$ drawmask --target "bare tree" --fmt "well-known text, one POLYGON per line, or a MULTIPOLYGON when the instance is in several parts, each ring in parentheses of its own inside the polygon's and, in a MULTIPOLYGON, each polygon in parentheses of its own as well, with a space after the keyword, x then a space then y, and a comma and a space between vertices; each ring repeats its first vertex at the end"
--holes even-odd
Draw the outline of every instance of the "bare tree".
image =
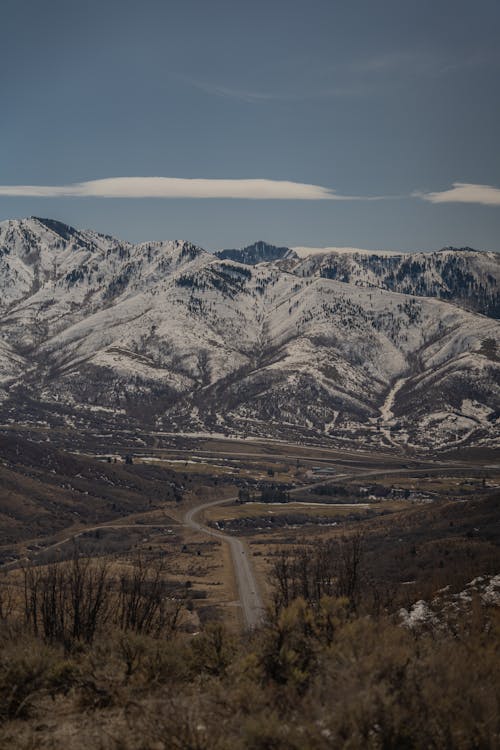
POLYGON ((183 600, 173 594, 165 579, 165 572, 162 560, 151 566, 147 566, 140 556, 136 561, 130 574, 125 573, 121 575, 119 582, 117 621, 122 630, 132 630, 138 633, 157 634, 163 631, 173 631, 177 626, 183 604, 183 600))
POLYGON ((67 563, 54 563, 45 568, 26 566, 23 571, 24 575, 24 612, 25 622, 33 631, 35 635, 40 635, 48 641, 59 641, 68 647, 75 641, 80 640, 91 643, 98 628, 106 622, 111 612, 111 598, 110 594, 111 582, 108 565, 104 563, 97 563, 81 558, 75 550, 72 560, 67 563))
POLYGON ((274 590, 274 605, 278 609, 288 606, 294 599, 301 598, 314 606, 318 606, 323 596, 346 597, 353 609, 358 606, 363 576, 363 539, 360 533, 318 544, 312 551, 309 547, 300 547, 290 551, 282 551, 277 558, 273 569, 275 585, 274 590))
POLYGON ((8 620, 12 614, 14 607, 14 595, 12 587, 3 576, 0 582, 0 622, 8 620))

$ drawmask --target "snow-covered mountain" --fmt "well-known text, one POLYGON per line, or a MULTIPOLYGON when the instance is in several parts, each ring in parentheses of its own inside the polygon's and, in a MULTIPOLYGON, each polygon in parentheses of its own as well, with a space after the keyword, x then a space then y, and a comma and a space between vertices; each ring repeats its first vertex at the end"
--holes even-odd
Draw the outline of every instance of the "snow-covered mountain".
POLYGON ((500 287, 498 283, 500 256, 493 252, 479 252, 469 247, 459 248, 448 247, 435 252, 399 253, 392 251, 372 251, 353 248, 337 248, 277 247, 261 241, 240 250, 224 250, 217 253, 218 257, 225 258, 252 265, 266 261, 280 261, 280 267, 300 276, 319 276, 338 280, 359 286, 379 287, 391 291, 420 296, 435 297, 453 302, 463 307, 496 318, 500 318, 500 287))
POLYGON ((298 257, 287 247, 280 247, 261 241, 257 242, 240 249, 225 249, 217 252, 216 256, 222 259, 227 259, 246 264, 253 265, 263 262, 275 261, 287 256, 298 257))
POLYGON ((339 250, 300 257, 299 253, 258 243, 244 250, 244 263, 211 254, 188 242, 150 242, 135 245, 89 231, 79 231, 55 221, 33 218, 0 223, 0 407, 2 420, 41 421, 83 429, 119 423, 172 432, 211 432, 339 442, 359 441, 374 446, 432 448, 473 443, 490 445, 498 441, 500 406, 500 324, 494 317, 498 308, 498 257, 492 253, 448 249, 437 253, 392 256, 339 250))
POLYGON ((492 252, 479 252, 469 248, 454 248, 448 247, 436 252, 425 252, 401 254, 390 252, 377 253, 359 250, 339 249, 302 255, 299 261, 293 264, 293 271, 299 275, 319 275, 325 278, 337 279, 347 283, 364 286, 373 286, 406 294, 434 297, 454 302, 467 309, 500 319, 500 287, 498 283, 500 263, 500 255, 492 252))

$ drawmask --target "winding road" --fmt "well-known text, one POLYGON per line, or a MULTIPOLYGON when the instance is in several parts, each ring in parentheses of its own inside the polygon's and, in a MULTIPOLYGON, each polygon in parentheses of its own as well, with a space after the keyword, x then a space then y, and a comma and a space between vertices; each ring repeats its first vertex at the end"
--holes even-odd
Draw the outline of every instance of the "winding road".
MULTIPOLYGON (((182 523, 193 530, 220 540, 230 547, 234 571, 245 627, 250 630, 258 626, 263 620, 265 611, 247 548, 241 540, 206 525, 196 519, 199 514, 210 508, 235 502, 236 496, 203 503, 188 510, 182 518, 182 523)), ((300 485, 290 490, 290 494, 297 494, 332 482, 355 478, 367 478, 390 474, 401 474, 422 475, 441 474, 447 467, 458 471, 466 469, 470 474, 481 474, 485 467, 471 466, 466 464, 432 463, 420 468, 386 468, 372 469, 359 472, 347 472, 337 473, 334 477, 324 478, 305 485, 300 485)), ((171 523, 167 524, 118 523, 107 523, 84 528, 27 557, 6 563, 0 567, 4 571, 18 567, 21 563, 30 561, 69 542, 90 531, 101 529, 138 529, 171 527, 171 523)))
POLYGON ((259 625, 263 618, 265 610, 259 593, 257 584, 247 551, 243 543, 237 538, 226 534, 207 526, 196 520, 197 516, 206 509, 227 503, 233 502, 236 498, 228 498, 199 505, 191 509, 184 515, 183 523, 194 530, 214 537, 228 544, 232 555, 234 573, 236 581, 246 629, 252 629, 259 625))
MULTIPOLYGON (((234 502, 236 498, 231 497, 217 500, 195 506, 184 514, 183 524, 194 530, 221 540, 229 545, 231 552, 235 577, 242 609, 245 628, 250 629, 257 627, 262 621, 265 611, 259 592, 257 583, 247 551, 243 542, 239 539, 212 528, 195 519, 206 509, 234 502)), ((339 473, 333 478, 322 479, 306 485, 300 485, 290 490, 290 494, 295 494, 335 481, 358 477, 368 478, 389 474, 407 474, 409 469, 405 468, 393 470, 386 468, 353 473, 349 472, 339 473)), ((428 474, 441 473, 446 465, 444 462, 438 466, 426 466, 420 469, 412 469, 411 474, 428 474)))

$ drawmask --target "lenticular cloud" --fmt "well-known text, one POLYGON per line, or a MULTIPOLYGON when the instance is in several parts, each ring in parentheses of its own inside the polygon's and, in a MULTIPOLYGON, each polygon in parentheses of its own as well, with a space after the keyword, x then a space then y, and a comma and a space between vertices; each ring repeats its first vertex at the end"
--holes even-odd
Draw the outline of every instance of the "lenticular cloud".
POLYGON ((0 186, 0 195, 34 197, 92 197, 115 198, 201 198, 311 200, 349 200, 349 196, 339 196, 330 189, 319 186, 294 182, 263 179, 194 179, 163 177, 120 177, 102 179, 59 186, 21 185, 0 186))
POLYGON ((492 186, 457 182, 450 189, 439 192, 420 193, 414 194, 425 200, 434 203, 472 203, 493 206, 500 206, 500 189, 492 186))

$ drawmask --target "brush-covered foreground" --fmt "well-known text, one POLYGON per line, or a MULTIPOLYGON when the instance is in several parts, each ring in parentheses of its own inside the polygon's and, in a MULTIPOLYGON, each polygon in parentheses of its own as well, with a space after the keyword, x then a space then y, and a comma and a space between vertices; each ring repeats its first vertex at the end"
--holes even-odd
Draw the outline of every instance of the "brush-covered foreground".
POLYGON ((98 569, 78 559, 31 575, 30 570, 12 595, 4 585, 0 645, 0 746, 14 750, 38 748, 116 750, 269 750, 321 750, 331 748, 498 748, 500 739, 500 613, 495 599, 469 587, 468 595, 433 602, 435 619, 408 624, 399 610, 388 611, 381 596, 368 596, 360 574, 360 539, 353 539, 334 550, 326 545, 310 558, 306 571, 300 549, 276 561, 277 587, 264 625, 250 634, 237 635, 215 621, 196 634, 183 633, 157 609, 149 627, 141 627, 142 619, 122 617, 143 611, 152 594, 146 585, 135 599, 132 576, 119 592, 105 584, 102 605, 94 621, 92 607, 80 607, 77 596, 60 606, 61 583, 81 589, 83 605, 97 600, 98 569), (316 569, 330 577, 323 587, 308 587, 316 569), (74 632, 75 617, 79 623, 96 622, 95 630, 74 632), (47 631, 46 623, 55 621, 63 627, 47 631), (323 594, 327 583, 332 595, 323 594), (35 623, 33 601, 38 609, 35 623))

